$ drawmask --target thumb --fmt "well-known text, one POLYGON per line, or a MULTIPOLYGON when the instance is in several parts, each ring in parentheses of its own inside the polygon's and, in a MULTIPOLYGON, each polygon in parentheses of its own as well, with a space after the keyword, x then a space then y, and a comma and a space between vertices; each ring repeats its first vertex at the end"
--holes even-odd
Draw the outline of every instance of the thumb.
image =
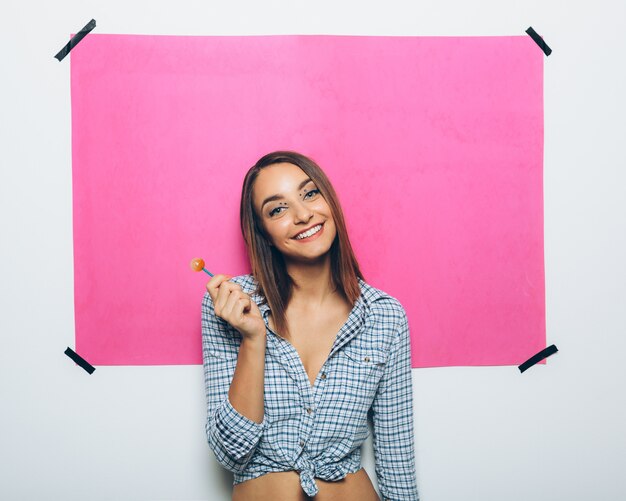
POLYGON ((258 315, 261 316, 261 313, 259 308, 256 302, 251 298, 249 299, 250 303, 250 312, 253 312, 258 315))

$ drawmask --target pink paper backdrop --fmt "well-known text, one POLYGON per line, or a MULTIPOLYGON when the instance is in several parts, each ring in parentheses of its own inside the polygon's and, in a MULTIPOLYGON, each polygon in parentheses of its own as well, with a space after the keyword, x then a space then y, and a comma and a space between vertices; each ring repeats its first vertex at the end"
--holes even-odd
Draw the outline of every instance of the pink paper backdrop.
POLYGON ((89 34, 71 53, 76 351, 95 365, 201 364, 200 305, 209 276, 189 270, 192 257, 203 257, 210 272, 236 275, 250 272, 239 228, 239 200, 244 173, 262 154, 279 149, 293 149, 313 157, 328 174, 341 199, 351 238, 367 282, 399 299, 407 310, 412 336, 413 366, 518 365, 545 346, 542 165, 543 149, 543 53, 527 35, 503 37, 263 36, 140 36, 89 34))

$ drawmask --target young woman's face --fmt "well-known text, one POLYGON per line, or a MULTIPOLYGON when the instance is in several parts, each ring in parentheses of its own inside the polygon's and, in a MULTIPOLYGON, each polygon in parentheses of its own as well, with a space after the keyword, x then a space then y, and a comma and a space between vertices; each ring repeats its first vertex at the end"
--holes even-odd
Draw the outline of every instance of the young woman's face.
POLYGON ((322 256, 328 252, 336 235, 336 229, 329 205, 305 172, 297 166, 290 163, 277 163, 264 168, 259 173, 254 184, 253 201, 256 211, 274 246, 289 261, 310 261, 322 256), (317 230, 320 224, 322 225, 320 230, 304 239, 299 239, 295 237, 309 229, 317 230))

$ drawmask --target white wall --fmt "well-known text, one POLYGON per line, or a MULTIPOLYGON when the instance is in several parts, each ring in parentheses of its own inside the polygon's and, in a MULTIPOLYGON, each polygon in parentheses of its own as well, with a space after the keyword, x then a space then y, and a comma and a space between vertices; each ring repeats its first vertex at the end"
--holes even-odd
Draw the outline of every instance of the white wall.
MULTIPOLYGON (((623 385, 626 381, 626 196, 625 2, 575 2, 458 0, 365 2, 361 1, 205 1, 151 2, 56 0, 52 2, 16 0, 0 7, 1 72, 0 85, 0 499, 230 500, 231 476, 220 469, 206 443, 204 432, 205 409, 201 366, 120 367, 100 366, 91 377, 62 354, 66 346, 74 346, 69 56, 61 64, 53 57, 75 31, 95 17, 98 33, 225 35, 230 34, 514 35, 533 25, 555 52, 545 59, 545 253, 548 344, 556 344, 560 352, 522 374, 514 367, 414 369, 418 482, 423 501, 618 500, 626 495, 623 471, 626 463, 626 408, 623 385)), ((375 480, 371 440, 365 446, 365 467, 375 480)))

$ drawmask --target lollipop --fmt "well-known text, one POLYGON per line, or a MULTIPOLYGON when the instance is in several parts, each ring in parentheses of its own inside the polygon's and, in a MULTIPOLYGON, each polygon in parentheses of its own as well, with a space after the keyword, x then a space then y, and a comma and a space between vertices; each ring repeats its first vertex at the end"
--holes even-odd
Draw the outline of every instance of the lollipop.
POLYGON ((190 261, 190 266, 193 271, 198 272, 203 271, 212 277, 214 275, 204 268, 205 264, 204 260, 200 258, 195 258, 190 261))

